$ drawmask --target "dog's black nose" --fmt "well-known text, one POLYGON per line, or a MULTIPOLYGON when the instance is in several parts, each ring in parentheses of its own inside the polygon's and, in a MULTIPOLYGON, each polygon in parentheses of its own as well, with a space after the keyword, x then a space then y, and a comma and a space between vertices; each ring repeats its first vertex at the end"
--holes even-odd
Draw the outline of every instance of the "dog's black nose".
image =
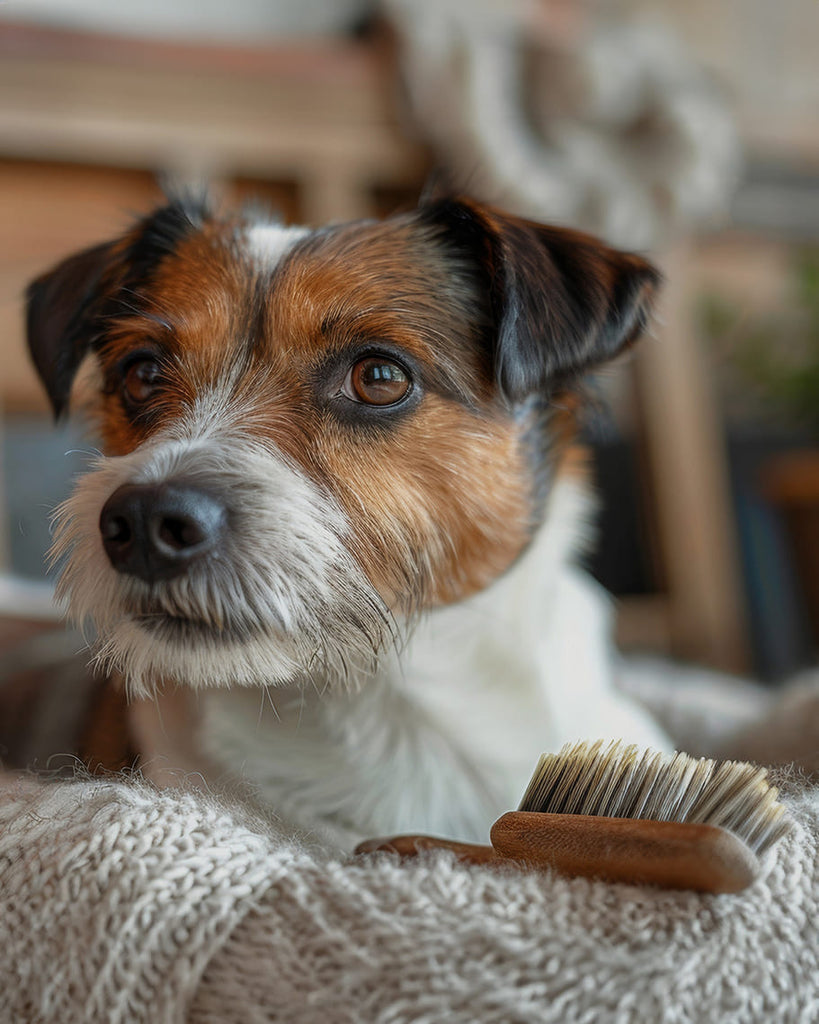
POLYGON ((184 573, 192 562, 213 549, 222 537, 226 519, 226 509, 216 498, 204 491, 181 484, 123 485, 111 495, 102 509, 99 524, 105 550, 112 565, 118 572, 135 576, 148 582, 169 579, 184 573))

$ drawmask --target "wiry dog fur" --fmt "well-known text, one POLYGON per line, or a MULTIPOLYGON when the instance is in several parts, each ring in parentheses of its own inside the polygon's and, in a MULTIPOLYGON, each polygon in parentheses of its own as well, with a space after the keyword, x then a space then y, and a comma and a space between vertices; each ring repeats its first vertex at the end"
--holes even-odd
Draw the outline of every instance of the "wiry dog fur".
MULTIPOLYGON (((569 564, 583 510, 578 475, 566 453, 572 388, 583 371, 615 355, 640 334, 658 278, 648 263, 576 232, 533 224, 466 200, 444 200, 380 222, 359 222, 311 232, 248 218, 217 219, 199 202, 172 201, 118 240, 70 258, 30 286, 28 320, 31 351, 58 414, 67 406, 78 373, 107 451, 59 512, 54 556, 64 565, 59 588, 74 617, 96 624, 98 659, 121 672, 135 695, 152 694, 175 682, 197 687, 278 686, 278 716, 265 733, 239 694, 210 700, 203 743, 237 769, 243 764, 276 807, 311 825, 319 822, 356 835, 397 828, 445 828, 474 836, 513 801, 538 753, 564 735, 587 735, 614 716, 601 600, 569 564), (113 567, 100 536, 100 511, 118 487, 172 483, 207 491, 223 507, 228 527, 222 544, 173 579, 145 578, 113 567), (407 388, 397 401, 376 405, 349 384, 365 361, 397 371, 407 388), (126 382, 134 366, 150 368, 150 386, 135 398, 126 382)), ((634 712, 631 729, 651 733, 634 712)))

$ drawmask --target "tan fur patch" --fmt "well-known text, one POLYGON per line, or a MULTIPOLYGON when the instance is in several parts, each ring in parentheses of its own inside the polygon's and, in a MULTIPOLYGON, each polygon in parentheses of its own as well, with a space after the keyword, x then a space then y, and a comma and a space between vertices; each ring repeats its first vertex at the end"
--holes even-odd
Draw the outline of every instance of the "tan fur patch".
POLYGON ((115 455, 130 451, 208 388, 223 388, 231 378, 231 405, 242 412, 242 429, 274 444, 340 503, 351 525, 350 549, 392 610, 407 612, 456 601, 484 588, 511 565, 528 543, 534 524, 531 472, 522 449, 519 424, 496 400, 487 353, 479 341, 481 298, 465 272, 419 225, 401 219, 392 222, 351 226, 299 243, 268 282, 237 247, 235 225, 210 225, 182 242, 151 277, 150 285, 114 323, 99 356, 109 379, 130 352, 160 348, 168 360, 167 380, 150 415, 129 420, 114 384, 101 399, 103 436, 107 450, 115 455), (356 408, 337 416, 339 378, 322 376, 329 356, 340 353, 341 372, 367 345, 401 353, 419 369, 421 398, 409 412, 386 413, 369 423, 356 421, 356 408))

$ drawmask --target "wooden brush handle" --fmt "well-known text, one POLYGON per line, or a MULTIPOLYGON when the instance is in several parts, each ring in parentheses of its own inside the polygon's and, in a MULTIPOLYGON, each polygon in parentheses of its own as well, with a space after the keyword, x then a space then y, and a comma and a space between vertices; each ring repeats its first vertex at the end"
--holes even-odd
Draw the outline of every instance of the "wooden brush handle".
POLYGON ((492 846, 459 842, 425 835, 411 834, 366 840, 355 848, 355 854, 365 854, 379 851, 397 854, 403 857, 412 857, 424 851, 435 849, 445 849, 453 853, 462 862, 476 864, 499 863, 509 864, 509 860, 497 852, 492 846))
POLYGON ((738 892, 752 883, 759 871, 759 863, 755 855, 737 838, 725 830, 708 825, 576 815, 516 811, 505 814, 493 825, 490 834, 492 845, 500 855, 534 866, 549 866, 566 875, 604 878, 611 881, 654 884, 667 888, 717 893, 738 892))
POLYGON ((430 849, 448 849, 461 861, 474 864, 516 865, 534 868, 552 868, 562 874, 636 884, 651 884, 672 889, 686 889, 711 893, 739 892, 753 882, 759 871, 758 859, 740 840, 724 830, 706 825, 575 815, 513 811, 502 816, 491 828, 492 846, 469 844, 424 835, 402 835, 368 841, 357 846, 356 853, 368 853, 380 850, 411 857, 430 849))

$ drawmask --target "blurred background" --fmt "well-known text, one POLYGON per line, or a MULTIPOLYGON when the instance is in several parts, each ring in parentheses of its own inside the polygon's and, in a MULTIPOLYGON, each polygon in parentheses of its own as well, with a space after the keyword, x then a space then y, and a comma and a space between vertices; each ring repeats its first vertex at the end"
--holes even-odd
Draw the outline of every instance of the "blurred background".
POLYGON ((589 424, 602 502, 599 548, 589 561, 593 572, 616 596, 620 643, 776 682, 815 658, 819 644, 819 60, 819 4, 814 0, 278 0, 145 0, 137 6, 96 0, 9 0, 0 7, 0 607, 0 649, 52 617, 43 565, 50 509, 63 497, 94 445, 76 426, 55 430, 23 348, 21 296, 26 282, 73 249, 111 237, 160 197, 159 179, 209 184, 221 203, 261 195, 287 220, 314 224, 410 208, 430 175, 531 217, 589 228, 616 244, 648 252, 665 269, 667 286, 653 335, 622 365, 599 379, 600 407, 589 424))

